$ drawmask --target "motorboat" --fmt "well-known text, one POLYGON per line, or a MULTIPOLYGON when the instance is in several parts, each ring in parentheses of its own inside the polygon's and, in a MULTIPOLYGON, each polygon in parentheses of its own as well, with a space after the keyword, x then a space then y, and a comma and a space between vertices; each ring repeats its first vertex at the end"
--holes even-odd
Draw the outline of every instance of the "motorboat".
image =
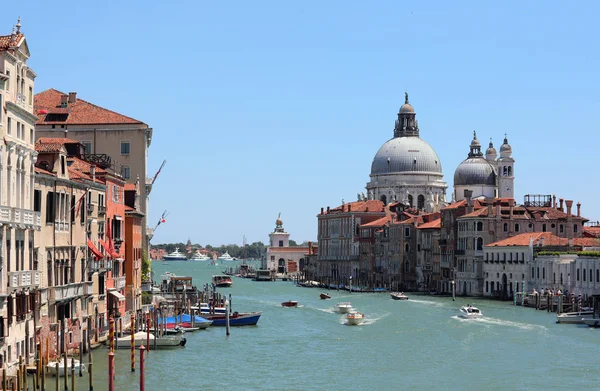
POLYGON ((172 330, 179 329, 188 332, 195 331, 201 329, 205 329, 211 325, 213 322, 203 317, 195 315, 193 319, 189 314, 182 314, 174 317, 159 318, 158 322, 160 328, 163 324, 165 329, 172 330))
POLYGON ((179 252, 179 248, 176 248, 175 251, 164 256, 163 255, 163 260, 166 261, 187 261, 187 256, 183 253, 179 252))
MULTIPOLYGON (((73 360, 69 357, 67 360, 67 371, 70 376, 72 366, 73 368, 74 366, 75 372, 79 373, 81 367, 82 372, 86 372, 86 366, 77 359, 73 360), (72 365, 72 361, 74 361, 74 365, 72 365)), ((56 361, 52 361, 47 364, 47 373, 56 376, 57 374, 56 361)), ((65 377, 65 361, 61 359, 58 363, 58 377, 65 377)))
POLYGON ((403 294, 405 293, 401 292, 392 292, 394 293, 390 293, 392 299, 395 300, 407 300, 410 298, 407 296, 403 294))
POLYGON ((459 316, 465 319, 475 319, 482 318, 483 316, 482 312, 476 307, 472 306, 469 304, 466 306, 464 306, 460 308, 459 312, 459 316))
MULTIPOLYGON (((146 345, 149 337, 151 348, 161 349, 181 347, 185 346, 186 342, 186 338, 179 336, 165 336, 156 338, 154 334, 141 331, 134 334, 134 344, 136 349, 143 345, 146 345)), ((127 335, 116 339, 116 348, 131 348, 131 335, 127 335)))
POLYGON ((583 323, 589 326, 589 327, 598 328, 600 327, 600 318, 598 317, 594 317, 596 318, 582 318, 583 323))
POLYGON ((335 309, 336 312, 341 314, 345 314, 349 313, 352 309, 352 305, 348 302, 343 302, 341 303, 337 303, 334 309, 335 309))
POLYGON ((208 303, 199 303, 199 305, 190 307, 192 311, 199 311, 200 315, 212 313, 217 314, 225 314, 227 310, 225 307, 213 307, 212 309, 208 303))
POLYGON ((348 313, 346 317, 348 325, 358 325, 364 322, 365 316, 364 314, 356 311, 352 311, 348 313))
POLYGON ((233 257, 232 257, 227 253, 229 252, 225 252, 225 253, 218 257, 218 260, 225 261, 232 261, 237 260, 233 257))
POLYGON ((297 307, 298 303, 297 301, 285 301, 287 302, 283 302, 280 304, 284 307, 297 307))
POLYGON ((190 261, 208 261, 212 259, 205 254, 200 252, 198 249, 190 259, 190 261))
POLYGON ((321 293, 320 295, 320 299, 324 300, 326 299, 330 299, 331 297, 331 296, 325 293, 321 293))
POLYGON ((594 319, 594 310, 583 310, 585 311, 572 312, 557 314, 556 318, 557 318, 556 322, 563 324, 585 324, 584 319, 594 319))
MULTIPOLYGON (((229 315, 229 320, 230 326, 241 326, 256 325, 262 313, 261 310, 257 312, 252 312, 242 313, 234 312, 229 315)), ((212 326, 226 326, 227 314, 203 314, 207 319, 213 321, 212 326)))
POLYGON ((213 275, 212 278, 212 283, 217 287, 230 287, 233 285, 233 281, 229 275, 213 275))

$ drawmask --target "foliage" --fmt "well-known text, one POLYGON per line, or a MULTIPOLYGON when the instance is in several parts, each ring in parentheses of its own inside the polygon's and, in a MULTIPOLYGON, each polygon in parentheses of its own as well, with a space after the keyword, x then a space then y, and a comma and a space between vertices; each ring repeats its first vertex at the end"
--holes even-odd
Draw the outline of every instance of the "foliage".
POLYGON ((561 252, 557 251, 542 251, 535 254, 538 256, 555 256, 571 254, 580 256, 595 257, 600 257, 600 251, 565 251, 561 252))
POLYGON ((153 300, 152 293, 148 292, 142 292, 142 297, 141 295, 142 301, 142 305, 145 305, 152 304, 153 300))
MULTIPOLYGON (((233 257, 241 259, 241 258, 252 259, 261 259, 265 252, 265 244, 259 241, 251 244, 246 244, 245 253, 243 247, 235 244, 223 245, 217 247, 206 244, 204 247, 198 244, 191 244, 191 253, 197 249, 204 249, 221 253, 228 252, 233 257)), ((181 252, 186 253, 186 249, 187 245, 183 243, 168 243, 153 245, 153 249, 162 249, 169 253, 175 251, 176 247, 181 252)))
POLYGON ((148 256, 148 252, 144 249, 142 253, 142 272, 141 270, 142 276, 142 282, 146 282, 150 281, 151 266, 151 262, 148 256))

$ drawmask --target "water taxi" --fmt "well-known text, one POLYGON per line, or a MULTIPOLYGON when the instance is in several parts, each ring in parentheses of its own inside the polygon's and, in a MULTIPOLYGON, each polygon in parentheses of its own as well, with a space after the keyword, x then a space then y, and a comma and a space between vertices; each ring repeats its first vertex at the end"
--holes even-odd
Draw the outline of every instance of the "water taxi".
POLYGON ((484 317, 482 313, 479 309, 468 304, 467 306, 464 306, 460 308, 459 312, 459 316, 465 319, 476 319, 484 317))
POLYGON ((395 300, 407 300, 410 298, 402 293, 404 292, 392 292, 394 293, 390 293, 392 299, 395 300))
POLYGON ((212 283, 217 287, 230 287, 234 284, 230 276, 226 275, 215 275, 213 276, 212 277, 212 283))
POLYGON ((346 314, 350 312, 352 309, 352 305, 348 302, 343 302, 341 303, 337 303, 335 307, 334 308, 335 312, 342 314, 346 314))
POLYGON ((356 311, 353 311, 349 313, 346 317, 348 325, 357 325, 362 324, 365 318, 365 315, 361 313, 356 311))
POLYGON ((584 324, 586 319, 594 319, 594 310, 585 310, 583 311, 563 313, 557 314, 556 319, 557 317, 556 323, 567 324, 584 324))

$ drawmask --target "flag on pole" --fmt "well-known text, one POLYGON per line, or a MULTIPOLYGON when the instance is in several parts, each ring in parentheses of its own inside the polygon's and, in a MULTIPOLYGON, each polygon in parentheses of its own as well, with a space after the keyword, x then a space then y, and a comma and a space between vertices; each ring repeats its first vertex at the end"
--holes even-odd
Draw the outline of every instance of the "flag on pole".
POLYGON ((73 208, 76 208, 76 216, 79 216, 81 208, 81 206, 83 203, 83 201, 89 190, 89 188, 86 188, 84 192, 77 202, 76 205, 73 205, 73 208))

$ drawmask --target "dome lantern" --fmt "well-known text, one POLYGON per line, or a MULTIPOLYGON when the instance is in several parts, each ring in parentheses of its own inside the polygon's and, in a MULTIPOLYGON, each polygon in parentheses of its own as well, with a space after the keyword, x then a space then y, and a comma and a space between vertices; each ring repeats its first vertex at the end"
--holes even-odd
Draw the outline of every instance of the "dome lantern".
POLYGON ((394 133, 394 137, 400 137, 419 136, 418 122, 416 120, 416 115, 415 111, 413 107, 409 102, 408 98, 408 94, 409 93, 405 92, 405 103, 401 107, 398 113, 398 117, 395 123, 394 133))

